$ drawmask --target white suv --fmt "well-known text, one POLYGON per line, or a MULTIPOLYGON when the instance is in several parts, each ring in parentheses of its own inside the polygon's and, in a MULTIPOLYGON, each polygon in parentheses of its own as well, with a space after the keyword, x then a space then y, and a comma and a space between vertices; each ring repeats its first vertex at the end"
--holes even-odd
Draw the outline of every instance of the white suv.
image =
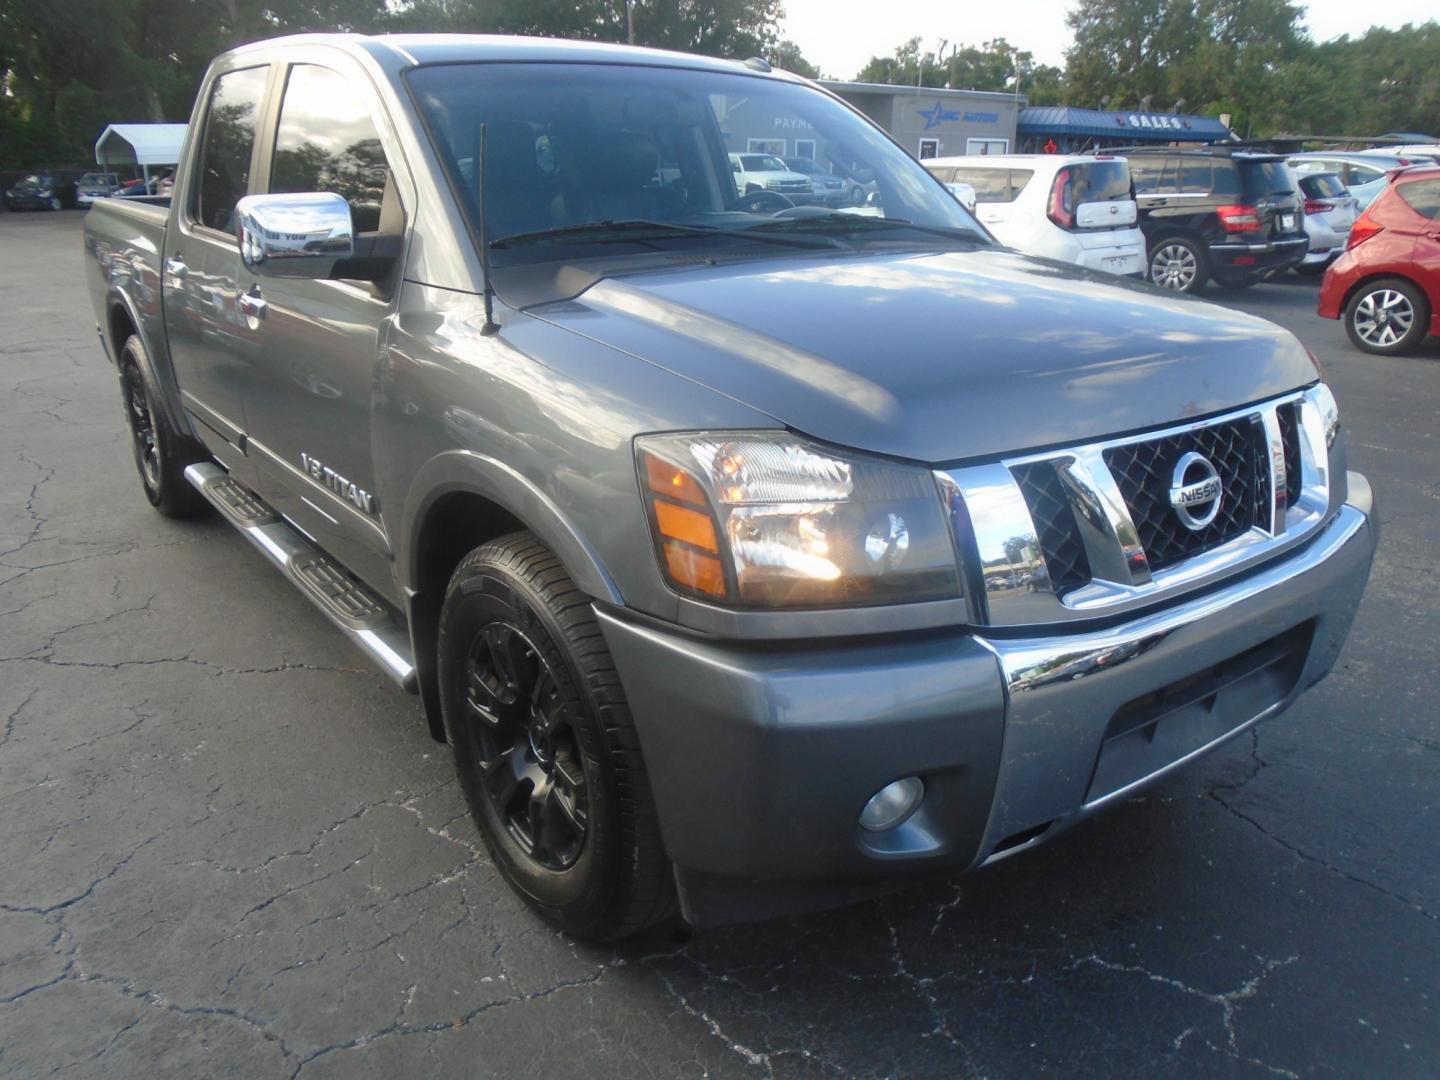
POLYGON ((975 214, 1000 242, 1028 254, 1042 256, 1113 274, 1144 276, 1145 243, 1137 223, 1137 209, 1126 159, 1107 156, 1027 155, 988 155, 929 159, 922 163, 954 192, 957 185, 968 185, 974 190, 975 214))
POLYGON ((786 196, 797 202, 808 202, 813 193, 813 183, 807 175, 794 171, 774 154, 758 153, 730 153, 729 157, 738 192, 742 195, 761 190, 775 192, 786 196))

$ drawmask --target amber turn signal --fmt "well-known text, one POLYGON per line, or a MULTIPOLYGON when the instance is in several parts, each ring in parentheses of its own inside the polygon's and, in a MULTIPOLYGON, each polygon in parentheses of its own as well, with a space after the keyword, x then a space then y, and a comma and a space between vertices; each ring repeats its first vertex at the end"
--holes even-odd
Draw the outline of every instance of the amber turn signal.
POLYGON ((651 520, 663 553, 665 570, 672 583, 683 591, 714 597, 724 598, 728 592, 714 521, 709 511, 708 501, 698 482, 687 471, 645 452, 643 458, 651 520))

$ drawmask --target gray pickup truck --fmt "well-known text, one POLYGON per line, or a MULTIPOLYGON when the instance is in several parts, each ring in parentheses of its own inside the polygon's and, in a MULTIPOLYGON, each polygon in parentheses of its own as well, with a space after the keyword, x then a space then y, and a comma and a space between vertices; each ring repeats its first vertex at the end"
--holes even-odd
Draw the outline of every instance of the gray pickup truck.
POLYGON ((1007 251, 886 134, 829 92, 765 65, 606 46, 509 38, 320 36, 262 42, 222 55, 203 81, 172 199, 101 201, 85 219, 89 285, 103 346, 116 371, 146 497, 165 515, 215 509, 422 705, 432 735, 450 745, 468 806, 500 872, 538 911, 574 935, 612 940, 679 913, 698 926, 791 912, 866 895, 920 873, 980 867, 1033 846, 1285 708, 1333 667, 1367 578, 1377 536, 1368 483, 1347 469, 1337 405, 1295 337, 1260 319, 1007 251), (729 154, 802 132, 809 156, 875 193, 859 208, 796 206, 780 191, 736 192, 729 154))

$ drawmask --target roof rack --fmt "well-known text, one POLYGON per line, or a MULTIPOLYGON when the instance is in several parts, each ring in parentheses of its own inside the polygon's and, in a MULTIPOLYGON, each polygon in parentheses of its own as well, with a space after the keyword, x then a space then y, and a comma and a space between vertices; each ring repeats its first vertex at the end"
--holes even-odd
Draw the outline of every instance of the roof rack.
POLYGON ((1111 146, 1085 151, 1090 154, 1102 153, 1120 155, 1142 153, 1203 156, 1208 157, 1230 157, 1238 155, 1249 157, 1269 156, 1282 159, 1285 155, 1266 149, 1259 149, 1256 144, 1228 142, 1221 144, 1213 144, 1205 146, 1178 147, 1152 144, 1138 144, 1130 146, 1111 146))

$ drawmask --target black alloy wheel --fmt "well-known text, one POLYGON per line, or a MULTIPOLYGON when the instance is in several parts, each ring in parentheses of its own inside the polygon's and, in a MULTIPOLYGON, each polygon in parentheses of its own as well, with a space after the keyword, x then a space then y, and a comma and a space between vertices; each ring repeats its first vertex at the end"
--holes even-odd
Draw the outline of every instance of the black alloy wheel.
POLYGON ((518 627, 497 619, 476 632, 467 651, 465 704, 475 725, 479 767, 490 808, 522 852, 544 869, 559 871, 574 865, 584 847, 587 833, 588 795, 570 704, 546 658, 518 627))
POLYGON ((436 647, 436 674, 445 729, 470 813, 502 877, 537 913, 574 936, 594 941, 616 940, 670 918, 676 909, 674 875, 664 851, 649 778, 625 694, 604 641, 590 598, 575 585, 556 556, 527 531, 481 544, 459 563, 445 592, 436 647))
POLYGON ((149 374, 150 361, 139 335, 131 335, 120 349, 120 378, 123 410, 136 464, 147 500, 164 515, 176 518, 193 517, 208 511, 208 504, 184 477, 184 469, 193 463, 209 460, 204 448, 176 432, 157 403, 160 399, 149 374))

